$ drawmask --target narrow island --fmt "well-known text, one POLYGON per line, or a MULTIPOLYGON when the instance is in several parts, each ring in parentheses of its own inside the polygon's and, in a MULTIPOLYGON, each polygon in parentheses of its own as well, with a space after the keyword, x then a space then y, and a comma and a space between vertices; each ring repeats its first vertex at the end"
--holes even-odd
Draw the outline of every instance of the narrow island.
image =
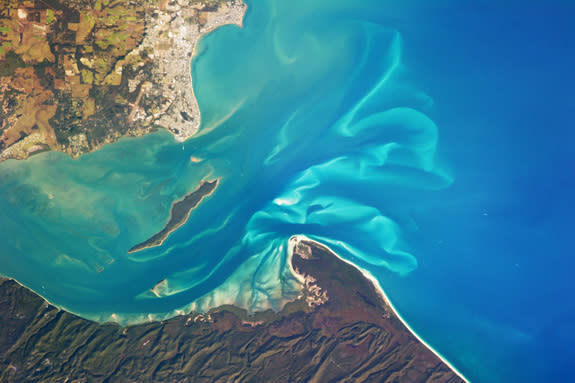
POLYGON ((287 303, 280 312, 266 311, 251 315, 237 306, 217 307, 206 313, 191 313, 160 322, 152 322, 123 328, 113 323, 100 324, 83 319, 49 305, 40 297, 11 280, 0 280, 0 381, 5 382, 172 382, 343 382, 459 383, 467 381, 412 332, 396 313, 381 290, 357 268, 345 262, 327 248, 310 241, 302 240, 293 244, 292 268, 303 280, 302 295, 294 301, 287 303))
POLYGON ((212 194, 216 188, 219 182, 219 179, 212 181, 203 181, 197 189, 187 195, 182 199, 173 203, 170 213, 170 219, 162 230, 148 239, 132 247, 127 253, 132 253, 156 246, 160 246, 170 234, 172 232, 177 229, 185 223, 194 208, 206 197, 212 194))

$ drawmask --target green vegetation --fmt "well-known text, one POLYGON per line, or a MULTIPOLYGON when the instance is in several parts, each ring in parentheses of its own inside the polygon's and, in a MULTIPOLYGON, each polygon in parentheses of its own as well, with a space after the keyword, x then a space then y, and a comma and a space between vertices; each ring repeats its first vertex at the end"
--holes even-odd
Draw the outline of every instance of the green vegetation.
MULTIPOLYGON (((144 34, 146 8, 137 3, 125 0, 109 1, 96 1, 93 8, 91 0, 0 0, 0 82, 8 86, 0 89, 0 109, 10 110, 14 119, 10 125, 1 121, 0 152, 32 133, 32 126, 42 126, 41 132, 45 137, 42 143, 53 149, 66 150, 71 154, 78 154, 98 146, 109 137, 125 135, 132 127, 127 120, 129 109, 128 104, 135 99, 123 99, 121 103, 114 104, 117 95, 122 92, 122 74, 115 71, 116 64, 141 42, 144 34), (51 105, 41 117, 47 121, 34 121, 36 114, 32 109, 47 102, 51 105), (90 138, 86 145, 79 147, 73 145, 74 136, 81 133, 90 138), (15 85, 27 90, 15 97, 7 98, 6 94, 15 85), (110 116, 123 116, 125 123, 109 124, 110 116), (32 72, 17 72, 18 68, 33 67, 32 72), (7 108, 3 103, 12 102, 13 108, 7 108), (42 86, 38 89, 34 84, 39 82, 42 86)), ((155 7, 155 0, 145 6, 155 7)))
POLYGON ((125 328, 112 324, 99 325, 46 305, 41 298, 11 281, 0 280, 0 322, 3 326, 0 332, 0 381, 7 383, 18 382, 60 382, 65 381, 88 382, 204 382, 227 381, 258 382, 415 382, 462 383, 461 379, 434 354, 416 339, 391 311, 372 285, 358 270, 342 261, 322 247, 310 244, 312 257, 302 257, 297 249, 293 259, 294 267, 317 281, 315 287, 327 294, 329 300, 318 306, 309 306, 305 301, 316 293, 304 289, 303 297, 287 305, 279 312, 268 311, 250 316, 245 310, 232 306, 223 306, 206 313, 180 316, 161 322, 154 322, 125 328))
POLYGON ((12 74, 18 68, 22 68, 26 65, 21 58, 16 54, 12 51, 7 52, 4 60, 0 64, 0 77, 8 76, 12 74))
POLYGON ((81 72, 81 74, 82 82, 86 84, 92 84, 93 82, 93 75, 92 71, 86 69, 82 69, 81 72))
POLYGON ((191 211, 207 196, 213 193, 217 186, 218 182, 217 180, 209 182, 204 182, 195 190, 187 195, 181 200, 174 203, 170 212, 170 219, 163 229, 161 231, 142 243, 136 245, 129 250, 129 252, 136 252, 151 247, 161 245, 170 233, 185 223, 191 211))
POLYGON ((55 20, 55 15, 53 10, 51 9, 46 9, 46 23, 47 25, 52 24, 55 20))
MULTIPOLYGON (((160 120, 164 121, 167 114, 179 112, 166 107, 177 98, 159 72, 167 70, 153 57, 161 57, 173 45, 168 37, 169 24, 147 23, 158 10, 174 12, 174 3, 163 0, 0 0, 0 130, 0 161, 10 158, 26 158, 41 146, 78 156, 124 136, 138 136, 150 132, 160 120), (147 27, 149 33, 143 51, 136 50, 144 40, 147 27), (25 144, 17 144, 26 138, 25 144)), ((217 10, 218 4, 229 0, 190 1, 202 6, 184 11, 189 22, 202 23, 209 19, 206 12, 217 10)))

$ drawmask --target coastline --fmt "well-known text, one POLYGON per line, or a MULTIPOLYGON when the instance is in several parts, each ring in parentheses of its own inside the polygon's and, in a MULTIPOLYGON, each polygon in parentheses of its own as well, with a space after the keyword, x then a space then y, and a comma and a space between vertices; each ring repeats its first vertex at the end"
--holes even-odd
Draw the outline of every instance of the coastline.
POLYGON ((69 310, 62 306, 56 304, 48 299, 43 295, 37 291, 25 285, 16 279, 12 277, 10 277, 0 274, 0 280, 5 279, 3 280, 11 281, 15 283, 22 288, 29 291, 38 296, 49 306, 51 306, 55 308, 60 311, 68 312, 69 313, 73 313, 73 311, 69 310))
POLYGON ((0 381, 19 382, 33 372, 41 381, 60 381, 61 377, 102 382, 107 381, 149 381, 160 382, 187 381, 192 377, 203 377, 192 381, 210 383, 223 376, 250 382, 267 381, 271 383, 293 381, 421 382, 455 383, 467 382, 413 334, 393 311, 364 273, 316 241, 297 242, 304 236, 290 238, 293 267, 306 281, 306 290, 295 300, 279 311, 267 310, 252 314, 236 305, 220 305, 204 312, 195 311, 127 326, 87 320, 48 304, 44 298, 19 284, 0 280, 0 321, 6 329, 0 337, 0 381), (222 363, 221 355, 228 355, 234 363, 222 363), (182 369, 181 360, 189 361, 182 369), (264 342, 268 347, 257 347, 264 342))
POLYGON ((176 141, 183 142, 197 133, 201 124, 201 112, 197 98, 194 91, 192 71, 192 64, 195 57, 196 57, 198 45, 203 37, 223 26, 228 25, 234 25, 240 28, 243 28, 243 19, 247 10, 247 5, 241 0, 237 4, 235 9, 227 3, 219 7, 216 16, 224 16, 222 19, 218 18, 217 19, 207 23, 204 27, 199 30, 199 34, 193 43, 191 59, 190 59, 188 72, 189 80, 190 99, 191 107, 190 113, 195 123, 195 130, 192 134, 181 136, 174 134, 176 141), (228 10, 227 7, 233 8, 228 10), (226 9, 221 8, 226 7, 226 9))
POLYGON ((130 254, 150 248, 161 246, 170 235, 173 232, 185 224, 194 209, 207 197, 211 196, 217 188, 221 178, 211 181, 203 180, 197 188, 172 204, 170 211, 170 216, 166 224, 163 229, 146 240, 133 246, 127 253, 130 254), (177 209, 189 199, 192 199, 191 205, 184 209, 187 210, 183 217, 172 223, 177 209), (210 189, 205 193, 201 193, 204 186, 210 189), (198 194, 201 196, 195 200, 194 198, 198 194))
POLYGON ((0 107, 4 112, 8 125, 0 123, 0 162, 10 159, 23 160, 40 151, 51 150, 63 152, 75 158, 117 141, 120 137, 141 137, 161 127, 171 133, 176 141, 182 142, 196 134, 201 126, 201 115, 193 86, 191 67, 198 43, 204 36, 225 25, 235 25, 242 28, 247 6, 242 0, 227 0, 210 3, 191 1, 181 1, 140 4, 132 2, 118 2, 101 11, 57 0, 59 11, 47 25, 41 20, 47 19, 45 5, 24 4, 19 17, 14 3, 8 6, 9 11, 0 16, 0 26, 18 23, 19 28, 12 37, 20 36, 19 51, 10 46, 8 52, 17 56, 23 63, 11 63, 2 75, 4 86, 0 86, 0 107), (70 49, 79 49, 78 57, 70 58, 68 50, 44 61, 26 57, 31 42, 37 38, 46 49, 53 45, 70 44, 70 49), (106 21, 118 14, 128 15, 125 27, 130 31, 127 43, 115 48, 113 55, 105 48, 117 29, 125 25, 106 21), (96 51, 85 38, 67 40, 62 36, 75 36, 79 21, 69 19, 74 12, 82 14, 80 26, 94 30, 96 51), (65 61, 67 70, 55 69, 65 61), (44 65, 48 71, 39 78, 35 72, 44 73, 44 65), (72 109, 63 106, 70 103, 77 105, 72 109), (60 29, 66 30, 66 34, 55 32, 60 29), (43 113, 34 113, 39 107, 43 113), (49 105, 43 105, 49 99, 49 105))
MULTIPOLYGON (((322 243, 312 239, 304 235, 295 235, 290 238, 290 244, 293 238, 293 245, 295 246, 302 242, 311 242, 318 246, 326 249, 334 255, 340 260, 356 269, 367 279, 373 284, 374 288, 400 321, 416 339, 434 354, 456 374, 467 383, 470 383, 468 379, 440 353, 430 345, 416 332, 412 328, 393 305, 391 301, 375 277, 368 271, 343 258, 336 252, 328 246, 322 243)), ((293 269, 290 265, 290 269, 293 270, 293 269)))
MULTIPOLYGON (((312 244, 316 247, 325 249, 339 260, 357 270, 366 280, 370 282, 376 294, 378 294, 396 317, 411 335, 450 369, 464 382, 469 383, 468 379, 438 351, 430 345, 411 327, 394 306, 376 278, 368 271, 343 258, 336 252, 328 246, 319 241, 310 238, 304 235, 294 235, 288 239, 288 253, 287 260, 290 271, 295 278, 303 284, 307 281, 304 276, 296 271, 292 261, 298 245, 302 244, 306 246, 312 244)), ((217 311, 226 305, 209 308, 204 314, 199 314, 194 310, 185 309, 181 310, 177 310, 167 315, 149 315, 146 321, 139 321, 140 324, 162 323, 167 320, 171 320, 183 316, 207 315, 211 312, 217 311)), ((37 291, 10 277, 1 277, 14 282, 24 289, 32 292, 40 297, 45 301, 47 306, 52 306, 59 311, 75 314, 74 312, 63 306, 55 304, 37 291)), ((114 313, 106 320, 97 322, 102 325, 112 322, 116 322, 122 329, 131 328, 135 324, 125 325, 118 323, 118 318, 114 313)), ((234 309, 245 310, 240 306, 234 305, 230 305, 230 308, 234 309)), ((280 311, 274 313, 279 313, 292 304, 294 304, 286 301, 286 306, 280 311)), ((301 251, 298 251, 298 256, 302 256, 301 251)), ((74 315, 81 315, 83 314, 77 313, 74 315)))
MULTIPOLYGON (((408 323, 401 315, 395 307, 375 277, 368 271, 343 258, 336 252, 328 246, 318 241, 312 239, 304 235, 294 235, 288 239, 288 256, 287 261, 291 272, 294 277, 304 285, 306 278, 296 271, 292 262, 296 247, 300 244, 311 243, 317 247, 326 249, 330 254, 334 255, 337 259, 359 271, 363 277, 371 283, 375 291, 382 299, 405 328, 427 349, 446 365, 461 379, 467 383, 471 383, 463 374, 438 351, 426 342, 408 323)), ((130 327, 158 322, 162 322, 183 316, 207 315, 211 312, 217 311, 222 307, 238 308, 241 311, 245 309, 240 306, 232 305, 223 305, 210 308, 205 314, 197 313, 193 310, 177 310, 169 315, 152 316, 148 315, 148 320, 139 322, 132 324, 122 325, 117 322, 117 318, 114 313, 108 320, 94 322, 103 325, 112 323, 117 324, 122 328, 126 329, 130 327)), ((82 315, 52 302, 43 295, 35 290, 23 284, 19 281, 13 278, 0 275, 0 278, 14 282, 24 289, 30 291, 43 299, 48 306, 52 306, 58 310, 75 315, 82 315)), ((291 305, 289 301, 285 305, 291 305)))

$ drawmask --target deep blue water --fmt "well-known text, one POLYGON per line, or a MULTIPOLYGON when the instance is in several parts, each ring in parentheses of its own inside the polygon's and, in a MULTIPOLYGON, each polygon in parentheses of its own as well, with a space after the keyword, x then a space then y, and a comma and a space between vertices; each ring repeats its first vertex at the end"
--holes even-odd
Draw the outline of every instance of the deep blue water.
POLYGON ((251 309, 278 308, 298 290, 286 264, 288 237, 302 233, 330 245, 337 253, 373 273, 411 327, 474 382, 551 382, 575 380, 570 363, 574 356, 575 286, 571 280, 575 244, 574 159, 571 148, 575 140, 575 51, 573 47, 575 3, 564 1, 402 1, 348 0, 284 1, 250 1, 244 29, 225 27, 204 38, 193 66, 194 85, 204 120, 199 136, 178 144, 166 132, 135 139, 126 139, 75 161, 59 153, 40 154, 25 162, 9 161, 0 164, 1 274, 13 277, 58 305, 89 318, 129 323, 174 315, 178 310, 205 309, 223 303, 235 303, 251 309), (196 187, 202 179, 222 178, 217 191, 193 212, 187 224, 172 234, 162 247, 128 255, 126 250, 160 230, 168 219, 171 203, 196 187), (148 290, 165 278, 158 297, 148 290), (190 156, 204 159, 201 163, 190 162, 190 156))
POLYGON ((571 20, 575 10, 574 2, 512 1, 500 2, 475 2, 443 3, 437 6, 422 5, 408 20, 399 16, 397 26, 403 31, 407 61, 414 74, 413 80, 434 98, 434 107, 430 115, 438 123, 440 132, 439 151, 454 175, 455 184, 428 201, 428 208, 417 212, 418 231, 410 242, 416 246, 420 268, 387 290, 396 298, 400 311, 410 311, 409 320, 423 329, 433 320, 442 330, 430 331, 428 338, 441 349, 460 349, 450 360, 474 364, 475 372, 467 375, 485 381, 575 381, 575 372, 570 361, 573 357, 575 304, 571 298, 575 290, 572 280, 575 219, 575 158, 571 147, 575 140, 575 51, 572 39, 575 29, 571 20), (436 302, 444 299, 458 303, 446 319, 429 314, 436 302))

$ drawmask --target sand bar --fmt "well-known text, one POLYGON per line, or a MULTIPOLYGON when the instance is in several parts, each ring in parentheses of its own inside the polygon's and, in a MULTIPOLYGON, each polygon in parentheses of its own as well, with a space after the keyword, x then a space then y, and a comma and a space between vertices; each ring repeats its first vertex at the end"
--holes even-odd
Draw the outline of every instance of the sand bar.
POLYGON ((170 219, 162 230, 146 240, 132 247, 127 253, 132 253, 153 247, 162 245, 171 233, 180 227, 186 222, 190 215, 192 210, 199 205, 202 200, 213 193, 219 183, 219 179, 212 181, 203 181, 197 189, 190 193, 180 200, 175 202, 172 206, 170 213, 170 219))

